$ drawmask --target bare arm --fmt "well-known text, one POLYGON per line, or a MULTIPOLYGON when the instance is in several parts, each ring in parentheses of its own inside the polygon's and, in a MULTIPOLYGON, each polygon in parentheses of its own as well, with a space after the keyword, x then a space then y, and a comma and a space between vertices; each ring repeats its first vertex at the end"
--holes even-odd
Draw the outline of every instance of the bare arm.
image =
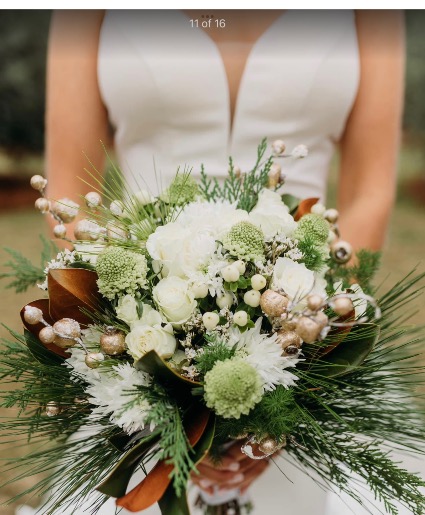
POLYGON ((404 21, 401 11, 358 11, 357 16, 357 25, 361 66, 361 76, 358 94, 341 143, 341 163, 338 199, 341 215, 340 226, 343 239, 351 242, 354 248, 380 249, 384 243, 388 223, 395 195, 397 158, 399 148, 404 86, 404 21))
POLYGON ((100 142, 109 143, 107 111, 101 99, 97 79, 97 59, 100 29, 104 14, 102 11, 58 11, 53 14, 51 26, 48 55, 46 118, 46 166, 48 182, 48 196, 53 199, 67 197, 80 203, 80 195, 85 194, 89 188, 77 176, 84 177, 83 169, 88 165, 87 158, 83 155, 84 151, 98 170, 103 171, 104 155, 100 142))

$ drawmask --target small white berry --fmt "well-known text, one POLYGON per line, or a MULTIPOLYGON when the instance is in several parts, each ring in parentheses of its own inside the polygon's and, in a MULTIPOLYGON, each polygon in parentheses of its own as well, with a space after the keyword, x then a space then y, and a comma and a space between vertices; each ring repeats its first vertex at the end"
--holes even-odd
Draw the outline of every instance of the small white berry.
POLYGON ((263 275, 259 274, 255 274, 251 279, 251 284, 253 289, 255 290, 259 290, 263 289, 266 285, 267 283, 266 279, 263 275))
POLYGON ((255 308, 256 307, 260 305, 261 293, 257 290, 248 290, 244 295, 244 302, 248 305, 255 308))
POLYGON ((246 311, 245 311, 242 310, 235 313, 233 318, 233 322, 237 325, 241 327, 246 326, 248 322, 248 315, 246 311))
POLYGON ((195 297, 195 298, 199 299, 204 298, 208 295, 208 291, 209 291, 208 287, 206 284, 198 283, 194 283, 192 287, 192 291, 195 297))
POLYGON ((314 214, 321 216, 325 213, 326 209, 326 208, 322 203, 318 202, 311 207, 311 213, 314 214))
POLYGON ((25 321, 29 324, 34 325, 40 323, 43 319, 43 312, 38 308, 34 306, 27 305, 24 310, 24 314, 23 314, 25 321))
POLYGON ((43 197, 39 197, 35 202, 35 208, 39 210, 42 214, 49 212, 50 208, 50 201, 43 197))
POLYGON ((38 191, 42 192, 45 188, 47 184, 47 180, 40 175, 35 175, 31 177, 30 182, 32 188, 38 191))
POLYGON ((298 145, 292 150, 291 155, 292 157, 297 158, 304 158, 308 156, 308 149, 306 145, 301 144, 299 145, 298 145))
POLYGON ((217 313, 211 312, 207 312, 203 314, 202 318, 205 328, 210 331, 210 330, 214 330, 217 326, 219 322, 219 316, 217 313))
POLYGON ((87 206, 91 209, 98 207, 102 204, 102 198, 100 194, 97 192, 93 191, 88 193, 85 196, 85 201, 87 206))
POLYGON ((112 214, 118 217, 119 217, 123 216, 124 212, 124 208, 122 203, 120 201, 116 200, 115 200, 110 204, 110 208, 109 208, 112 214))
POLYGON ((228 292, 226 292, 222 295, 217 297, 216 302, 217 306, 221 309, 230 307, 232 305, 233 301, 233 296, 228 292))
POLYGON ((224 280, 229 283, 238 281, 239 277, 240 277, 240 273, 237 267, 233 264, 225 267, 221 270, 221 274, 224 280))
POLYGON ((56 238, 65 238, 67 230, 66 229, 65 225, 61 224, 57 224, 53 229, 53 233, 56 238))
POLYGON ((278 155, 283 154, 286 148, 286 146, 283 140, 278 139, 278 140, 273 141, 272 145, 272 149, 275 154, 278 155))
POLYGON ((243 260, 238 260, 233 263, 233 266, 237 266, 236 267, 241 275, 242 275, 245 273, 246 269, 246 265, 243 260))

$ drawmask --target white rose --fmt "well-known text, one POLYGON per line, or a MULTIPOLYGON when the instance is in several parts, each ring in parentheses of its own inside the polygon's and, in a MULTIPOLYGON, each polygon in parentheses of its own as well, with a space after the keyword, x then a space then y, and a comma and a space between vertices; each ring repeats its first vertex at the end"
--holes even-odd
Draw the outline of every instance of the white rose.
POLYGON ((161 312, 170 323, 177 325, 183 324, 191 316, 197 305, 192 291, 189 286, 189 282, 179 277, 174 276, 170 276, 159 281, 153 290, 153 299, 161 312))
POLYGON ((170 324, 164 327, 160 325, 153 326, 138 324, 127 334, 126 339, 125 339, 129 352, 136 361, 148 352, 152 350, 156 351, 161 358, 168 359, 173 355, 177 347, 177 343, 173 333, 173 330, 170 324))
POLYGON ((201 270, 208 262, 215 251, 217 246, 215 238, 207 232, 203 231, 193 231, 182 227, 177 223, 170 223, 157 229, 148 239, 147 244, 147 248, 152 258, 156 260, 156 264, 163 267, 163 276, 174 275, 174 276, 187 277, 194 272, 201 270))
POLYGON ((85 261, 95 265, 97 261, 98 256, 105 247, 105 245, 100 243, 83 243, 74 243, 74 249, 81 257, 85 261))
POLYGON ((118 318, 123 321, 130 325, 139 319, 137 307, 137 303, 133 296, 127 294, 119 299, 118 304, 115 310, 118 318))
POLYGON ((164 275, 182 275, 183 271, 181 270, 178 258, 182 250, 183 242, 190 236, 190 232, 176 223, 171 223, 158 227, 154 233, 149 236, 146 245, 147 250, 152 258, 165 267, 164 275))
POLYGON ((272 280, 272 289, 277 290, 283 290, 286 295, 292 300, 299 301, 307 295, 313 290, 315 283, 315 275, 313 271, 308 270, 304 264, 297 263, 286 257, 281 257, 277 259, 274 270, 272 280))
POLYGON ((295 230, 297 225, 290 213, 288 207, 283 203, 279 194, 270 190, 266 189, 261 192, 257 203, 249 215, 251 222, 260 227, 263 231, 266 239, 270 239, 277 234, 282 234, 289 237, 295 230))

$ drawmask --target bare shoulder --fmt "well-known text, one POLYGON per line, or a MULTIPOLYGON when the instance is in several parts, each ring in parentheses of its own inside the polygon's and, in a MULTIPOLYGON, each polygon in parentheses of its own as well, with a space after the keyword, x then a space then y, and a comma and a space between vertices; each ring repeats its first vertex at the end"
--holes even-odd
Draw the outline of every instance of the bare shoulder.
POLYGON ((87 49, 87 44, 98 39, 103 20, 106 12, 102 10, 59 10, 53 12, 51 21, 50 36, 50 40, 53 40, 56 48, 60 51, 74 52, 83 47, 87 49))
POLYGON ((404 52, 404 13, 400 10, 359 10, 355 12, 359 46, 361 56, 394 55, 394 52, 404 52))

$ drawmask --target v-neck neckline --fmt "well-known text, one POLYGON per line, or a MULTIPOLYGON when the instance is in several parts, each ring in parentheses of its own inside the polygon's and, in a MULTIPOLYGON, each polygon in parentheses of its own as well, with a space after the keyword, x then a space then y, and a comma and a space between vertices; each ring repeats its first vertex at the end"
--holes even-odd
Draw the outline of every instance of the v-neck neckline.
MULTIPOLYGON (((221 71, 221 75, 224 80, 225 87, 224 88, 227 117, 227 139, 228 151, 230 152, 234 138, 235 128, 237 122, 240 109, 240 99, 243 94, 247 73, 250 67, 252 59, 263 41, 280 21, 287 15, 288 11, 284 10, 279 16, 277 16, 252 44, 247 54, 237 88, 234 104, 233 117, 232 117, 230 85, 229 78, 223 58, 222 54, 216 41, 211 36, 211 35, 200 27, 192 28, 204 38, 208 43, 217 57, 218 64, 221 71)), ((190 19, 187 13, 180 11, 183 17, 190 19)))

